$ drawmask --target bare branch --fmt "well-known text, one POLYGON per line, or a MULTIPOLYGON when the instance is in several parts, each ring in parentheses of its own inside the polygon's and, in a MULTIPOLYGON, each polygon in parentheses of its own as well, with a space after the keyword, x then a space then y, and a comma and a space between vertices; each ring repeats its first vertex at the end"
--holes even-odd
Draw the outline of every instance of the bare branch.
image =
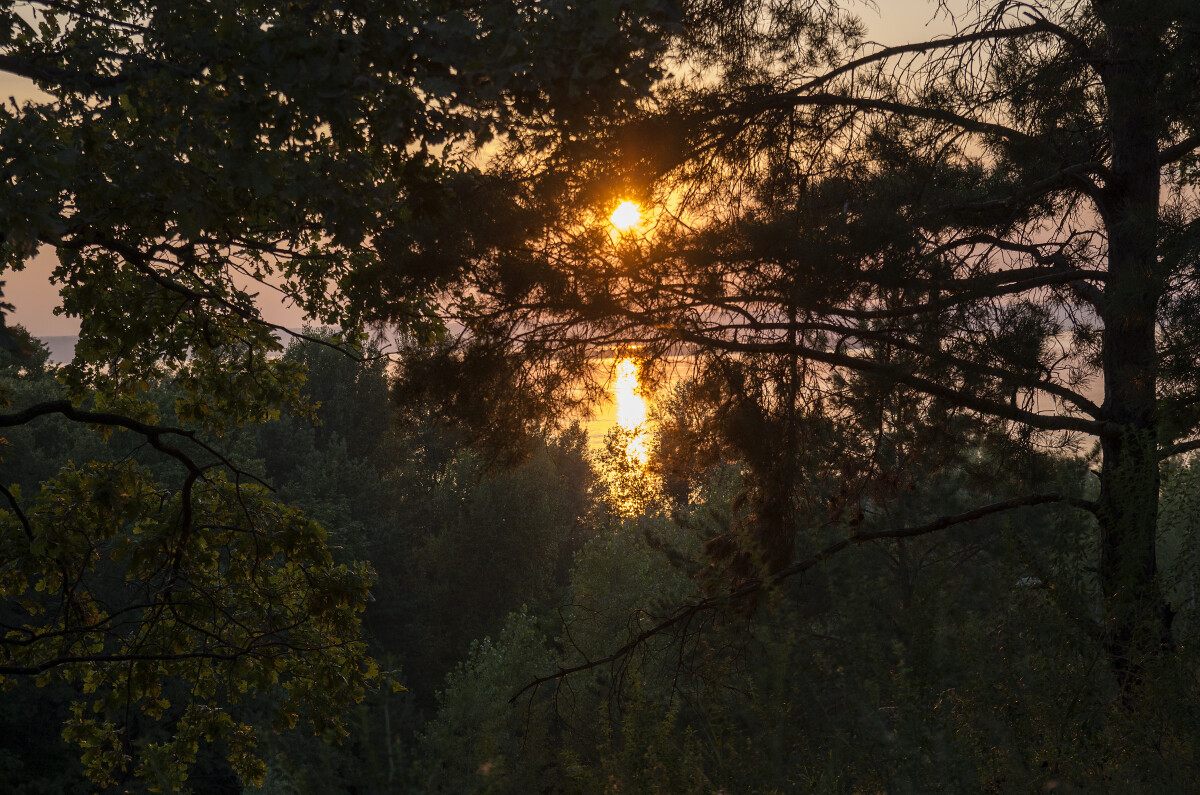
POLYGON ((948 290, 962 289, 966 285, 974 285, 945 299, 883 309, 867 309, 861 310, 836 307, 821 308, 822 312, 839 316, 866 320, 908 317, 913 315, 937 311, 986 298, 991 298, 1025 292, 1038 287, 1068 284, 1091 279, 1103 278, 1105 274, 1099 271, 1038 268, 1025 273, 1020 273, 1013 271, 994 274, 990 277, 941 283, 948 290), (991 282, 990 286, 981 286, 991 282))
POLYGON ((1091 44, 1073 32, 1051 21, 1043 15, 1040 9, 1024 11, 1024 16, 1036 21, 1030 27, 1049 32, 1076 49, 1080 57, 1086 60, 1094 59, 1095 55, 1091 44))
POLYGON ((1108 427, 1106 422, 1077 417, 1040 414, 959 390, 913 373, 909 370, 866 358, 782 342, 753 343, 711 338, 702 334, 681 329, 676 332, 685 341, 711 348, 717 348, 735 352, 792 353, 827 364, 885 377, 934 397, 950 400, 968 409, 991 416, 1024 424, 1040 430, 1077 432, 1095 436, 1101 435, 1108 427))
POLYGON ((1020 37, 1031 33, 1050 32, 1060 37, 1071 36, 1071 43, 1082 42, 1078 38, 1043 18, 1031 24, 1010 28, 975 31, 970 33, 903 45, 888 47, 851 61, 799 86, 788 94, 799 95, 825 85, 840 76, 870 65, 902 55, 949 49, 963 44, 1020 37))
POLYGON ((936 208, 938 212, 957 211, 983 212, 1009 208, 1019 203, 1023 204, 1029 201, 1056 191, 1074 187, 1091 197, 1099 201, 1102 195, 1102 189, 1088 176, 1096 174, 1111 182, 1111 172, 1105 164, 1098 162, 1084 162, 1070 165, 1043 179, 1022 187, 1020 191, 1007 196, 973 203, 946 205, 936 208))
POLYGON ((1188 441, 1180 442, 1165 448, 1160 449, 1158 454, 1159 460, 1164 460, 1168 458, 1197 450, 1200 450, 1200 439, 1194 439, 1188 441))
POLYGON ((1160 151, 1159 156, 1159 164, 1163 165, 1177 161, 1193 153, 1200 145, 1200 133, 1196 133, 1175 144, 1168 147, 1160 151))
POLYGON ((1007 126, 972 118, 943 108, 916 105, 892 100, 824 93, 793 95, 789 93, 768 98, 761 102, 749 101, 733 107, 735 113, 749 117, 773 110, 797 107, 839 107, 857 110, 882 112, 900 116, 940 121, 968 132, 989 135, 1035 147, 1042 143, 1039 139, 1007 126))
POLYGON ((0 491, 6 499, 9 504, 11 509, 20 522, 22 526, 27 539, 32 540, 34 535, 30 521, 9 489, 0 484, 0 491))
POLYGON ((790 577, 804 573, 849 547, 875 541, 918 537, 1015 509, 1038 505, 1058 503, 1094 513, 1099 508, 1094 502, 1057 494, 1034 494, 1002 501, 979 507, 957 515, 940 517, 922 525, 872 533, 862 533, 842 539, 827 546, 813 556, 784 568, 770 576, 743 584, 728 594, 705 598, 676 610, 670 617, 639 633, 627 643, 606 656, 587 661, 579 665, 559 668, 557 672, 537 678, 525 685, 510 698, 510 703, 514 702, 524 693, 548 682, 561 680, 570 675, 621 660, 650 639, 691 620, 699 613, 714 611, 772 586, 790 577))
POLYGON ((125 428, 145 437, 151 446, 180 462, 192 476, 203 477, 205 468, 200 466, 193 458, 174 446, 163 441, 163 437, 180 437, 188 440, 216 458, 220 464, 237 473, 249 477, 265 487, 270 488, 266 482, 255 476, 239 469, 221 453, 198 438, 195 432, 181 428, 148 424, 120 414, 88 411, 76 408, 67 399, 36 404, 14 414, 0 414, 0 427, 13 427, 26 424, 39 417, 56 414, 76 422, 125 428))

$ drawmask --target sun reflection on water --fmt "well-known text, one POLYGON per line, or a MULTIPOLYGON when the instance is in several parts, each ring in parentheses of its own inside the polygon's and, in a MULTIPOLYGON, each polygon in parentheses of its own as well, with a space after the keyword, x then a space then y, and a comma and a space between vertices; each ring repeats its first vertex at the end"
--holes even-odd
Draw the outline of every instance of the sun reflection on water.
POLYGON ((626 357, 619 360, 615 363, 611 390, 616 404, 616 425, 633 433, 626 448, 628 456, 642 466, 646 464, 648 452, 645 430, 644 426, 647 418, 647 402, 639 392, 638 365, 634 359, 626 357))

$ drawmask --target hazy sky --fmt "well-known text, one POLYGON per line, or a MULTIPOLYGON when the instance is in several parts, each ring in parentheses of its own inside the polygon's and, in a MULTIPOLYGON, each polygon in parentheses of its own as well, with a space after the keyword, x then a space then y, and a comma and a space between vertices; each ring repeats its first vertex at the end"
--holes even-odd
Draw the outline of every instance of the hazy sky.
MULTIPOLYGON (((7 324, 23 324, 33 335, 42 337, 77 334, 80 324, 76 318, 57 317, 52 313, 59 304, 57 290, 50 284, 50 275, 56 263, 53 251, 44 250, 21 272, 4 274, 4 299, 16 308, 6 319, 7 324)), ((949 31, 945 18, 934 20, 937 6, 933 0, 878 0, 874 9, 861 3, 855 6, 868 27, 869 38, 881 44, 897 44, 926 38, 949 31)), ((268 321, 298 328, 303 322, 303 315, 295 309, 283 305, 264 292, 265 299, 261 307, 268 321)), ((0 72, 0 96, 21 99, 31 96, 32 87, 29 82, 0 72)))

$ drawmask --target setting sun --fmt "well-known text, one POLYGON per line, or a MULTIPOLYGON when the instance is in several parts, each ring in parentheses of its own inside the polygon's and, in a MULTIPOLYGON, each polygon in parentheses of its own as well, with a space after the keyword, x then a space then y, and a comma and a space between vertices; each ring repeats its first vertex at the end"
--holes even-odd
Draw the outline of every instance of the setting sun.
POLYGON ((624 232, 640 223, 641 219, 641 212, 638 204, 630 201, 624 201, 619 204, 610 217, 610 222, 620 231, 624 232))

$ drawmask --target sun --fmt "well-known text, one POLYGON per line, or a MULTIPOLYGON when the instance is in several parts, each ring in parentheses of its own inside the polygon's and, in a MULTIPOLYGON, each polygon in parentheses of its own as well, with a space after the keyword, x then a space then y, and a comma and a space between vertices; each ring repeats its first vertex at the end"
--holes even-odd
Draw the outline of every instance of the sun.
POLYGON ((610 217, 610 221, 616 229, 622 232, 627 231, 641 222, 641 212, 638 204, 630 201, 624 201, 619 204, 610 217))

